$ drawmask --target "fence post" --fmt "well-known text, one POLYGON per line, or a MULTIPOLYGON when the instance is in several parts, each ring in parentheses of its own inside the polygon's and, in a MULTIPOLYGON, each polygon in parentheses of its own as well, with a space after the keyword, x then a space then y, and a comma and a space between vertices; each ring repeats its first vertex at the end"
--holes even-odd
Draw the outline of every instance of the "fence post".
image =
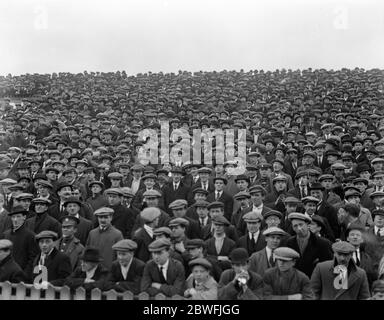
POLYGON ((105 291, 106 299, 107 300, 117 300, 118 296, 118 293, 114 290, 110 290, 106 292, 105 291))
POLYGON ((55 288, 53 286, 49 285, 47 289, 45 291, 45 300, 55 300, 55 288))
POLYGON ((76 289, 74 297, 74 300, 85 300, 86 296, 86 292, 84 288, 80 287, 76 289))
POLYGON ((149 300, 149 294, 146 292, 141 292, 138 296, 138 300, 149 300))
POLYGON ((68 286, 64 286, 60 288, 60 300, 71 300, 71 296, 70 289, 68 286))
POLYGON ((157 300, 166 300, 166 296, 164 294, 160 293, 158 294, 154 297, 156 301, 157 300))
POLYGON ((134 295, 131 291, 128 291, 124 292, 122 298, 123 296, 123 300, 134 300, 134 295))
POLYGON ((16 286, 16 291, 15 300, 25 300, 26 292, 26 287, 24 283, 18 283, 16 286))
POLYGON ((0 297, 1 300, 10 300, 12 291, 12 287, 10 283, 11 282, 6 281, 1 284, 2 289, 2 293, 0 297))
POLYGON ((171 299, 172 300, 185 300, 183 296, 177 294, 177 295, 172 296, 171 299))
POLYGON ((91 293, 91 300, 102 300, 102 293, 100 289, 96 288, 92 290, 91 293))

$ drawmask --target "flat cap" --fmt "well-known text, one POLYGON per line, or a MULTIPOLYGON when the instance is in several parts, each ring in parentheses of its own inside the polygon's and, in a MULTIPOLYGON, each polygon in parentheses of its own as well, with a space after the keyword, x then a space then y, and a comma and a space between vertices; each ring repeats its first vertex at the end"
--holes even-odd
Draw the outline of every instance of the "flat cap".
POLYGON ((264 236, 272 236, 274 235, 285 236, 289 234, 285 232, 285 231, 277 227, 268 227, 263 233, 264 236))
POLYGON ((296 251, 295 250, 288 247, 279 247, 274 250, 274 255, 275 259, 283 260, 285 261, 289 261, 294 259, 298 259, 300 258, 300 254, 296 251))
POLYGON ((344 164, 336 162, 337 163, 332 164, 331 167, 332 170, 343 170, 347 168, 344 164))
POLYGON ((220 201, 213 201, 215 202, 211 202, 208 206, 208 208, 209 210, 215 208, 224 208, 224 203, 220 201))
POLYGON ((91 181, 89 184, 90 189, 93 185, 97 185, 101 187, 102 188, 104 188, 104 184, 100 181, 91 181))
POLYGON ((193 195, 194 194, 198 193, 206 195, 210 194, 209 193, 208 191, 202 188, 196 188, 192 190, 193 195))
POLYGON ((210 203, 207 201, 203 200, 200 200, 196 201, 193 205, 193 207, 208 208, 208 207, 210 203))
POLYGON ((171 229, 167 227, 160 227, 155 229, 154 228, 153 233, 156 237, 157 236, 165 234, 166 235, 169 237, 171 237, 172 233, 171 229))
POLYGON ((150 190, 146 190, 143 194, 144 197, 155 197, 160 198, 162 196, 160 192, 158 190, 152 189, 150 190))
POLYGON ((272 179, 273 184, 274 183, 278 181, 282 181, 287 182, 287 177, 283 175, 278 175, 272 179))
POLYGON ((330 174, 325 174, 321 175, 318 179, 319 182, 326 180, 332 180, 332 181, 334 180, 334 176, 330 174))
POLYGON ((149 179, 157 180, 157 175, 153 173, 149 173, 147 174, 141 177, 143 178, 141 178, 144 182, 144 180, 149 179))
POLYGON ((245 222, 261 222, 263 220, 263 216, 259 213, 252 211, 247 213, 242 217, 245 222))
POLYGON ((267 193, 266 189, 263 186, 259 185, 255 185, 249 188, 249 192, 250 194, 257 193, 262 193, 264 195, 268 194, 267 193))
POLYGON ((114 211, 112 208, 106 207, 102 207, 98 209, 94 212, 95 217, 96 216, 111 215, 115 212, 114 211))
POLYGON ((206 173, 211 174, 212 171, 213 170, 207 167, 203 167, 198 169, 198 173, 206 173))
POLYGON ((110 188, 106 190, 105 189, 105 194, 112 194, 120 196, 123 196, 123 191, 122 193, 121 188, 110 188))
POLYGON ((317 204, 320 202, 319 199, 316 198, 312 196, 309 196, 302 198, 301 201, 303 204, 307 204, 305 203, 311 202, 317 204))
POLYGON ((151 253, 152 252, 160 251, 164 249, 169 249, 171 246, 171 242, 169 239, 165 238, 160 238, 162 239, 158 239, 149 244, 148 249, 151 253))
POLYGON ((153 221, 161 215, 161 213, 160 209, 153 207, 148 207, 150 208, 145 208, 141 211, 140 215, 144 222, 151 222, 153 221))
POLYGON ((13 245, 13 244, 10 240, 6 239, 1 239, 0 242, 0 250, 2 250, 11 249, 13 245))
POLYGON ((219 216, 221 215, 214 217, 212 220, 213 224, 219 225, 223 225, 228 226, 230 225, 229 221, 223 216, 219 216))
POLYGON ((71 196, 72 197, 68 197, 64 202, 64 207, 65 207, 70 203, 75 203, 79 205, 80 207, 82 203, 77 197, 71 196))
POLYGON ((241 191, 237 193, 236 193, 233 198, 236 200, 242 199, 246 198, 247 199, 251 198, 251 196, 249 192, 245 191, 241 191))
POLYGON ((174 226, 178 226, 180 225, 185 227, 189 226, 189 221, 186 219, 182 218, 178 217, 180 218, 175 218, 169 221, 168 226, 170 227, 174 226))
POLYGON ((174 200, 170 205, 169 203, 169 208, 174 210, 175 209, 183 208, 188 206, 188 202, 186 200, 182 199, 176 199, 178 200, 174 200))
POLYGON ((111 172, 113 173, 109 173, 108 176, 109 179, 119 180, 123 179, 123 175, 121 173, 117 172, 111 172))
POLYGON ((382 191, 375 191, 370 194, 370 198, 379 197, 384 197, 384 192, 382 191))
POLYGON ((213 180, 214 183, 218 180, 224 181, 222 182, 226 185, 228 181, 224 176, 217 176, 219 177, 215 177, 213 180))
POLYGON ((112 249, 118 251, 133 251, 137 249, 137 244, 135 241, 128 239, 124 239, 119 241, 112 246, 112 249))
POLYGON ((190 239, 186 241, 185 248, 187 249, 200 248, 200 247, 204 248, 205 246, 204 240, 200 239, 190 239))
POLYGON ((290 203, 293 204, 300 204, 301 202, 300 200, 295 197, 291 196, 289 196, 285 198, 283 202, 286 204, 290 203))
POLYGON ((212 265, 207 259, 203 258, 197 258, 192 260, 188 263, 191 268, 197 265, 200 266, 201 266, 208 270, 211 270, 212 266, 212 265))
POLYGON ((288 218, 289 220, 293 220, 295 219, 304 221, 309 223, 311 222, 311 218, 307 215, 302 213, 295 212, 288 214, 288 218))
POLYGON ((264 215, 264 219, 266 219, 271 216, 275 216, 279 218, 281 220, 283 217, 282 213, 276 210, 271 210, 267 211, 264 215))
POLYGON ((338 241, 334 243, 333 242, 332 247, 333 251, 338 253, 349 254, 353 253, 355 251, 355 247, 351 244, 349 242, 343 241, 338 241))
POLYGON ((377 215, 384 216, 384 210, 382 209, 376 209, 372 211, 372 217, 375 217, 377 215))
POLYGON ((40 180, 37 184, 43 187, 50 188, 48 189, 53 189, 53 185, 48 181, 44 180, 40 180))
POLYGON ((20 193, 20 194, 14 197, 14 199, 19 200, 17 201, 24 200, 32 200, 34 197, 34 195, 30 193, 20 193))
POLYGON ((58 237, 57 233, 54 232, 49 230, 45 230, 43 231, 42 231, 38 234, 35 236, 35 240, 38 241, 42 239, 49 239, 56 240, 58 237))
POLYGON ((8 216, 13 216, 11 215, 19 214, 28 215, 28 211, 26 210, 21 206, 17 206, 13 207, 11 211, 8 214, 8 216))

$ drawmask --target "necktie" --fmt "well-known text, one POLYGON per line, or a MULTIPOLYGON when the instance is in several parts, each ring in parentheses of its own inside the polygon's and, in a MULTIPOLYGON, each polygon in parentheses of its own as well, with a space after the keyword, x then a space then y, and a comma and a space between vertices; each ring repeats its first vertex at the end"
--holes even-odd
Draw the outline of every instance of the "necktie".
POLYGON ((204 189, 207 190, 208 190, 208 186, 207 183, 204 183, 204 189))
POLYGON ((275 266, 275 262, 273 258, 273 251, 272 251, 269 258, 269 264, 272 268, 273 267, 275 266))
POLYGON ((39 265, 43 266, 45 262, 46 254, 44 254, 42 253, 39 261, 39 265))
POLYGON ((178 190, 177 189, 177 184, 174 184, 174 191, 178 190))
POLYGON ((218 191, 217 193, 216 191, 216 200, 218 200, 220 196, 218 191))
POLYGON ((378 228, 377 231, 377 236, 379 236, 380 238, 381 234, 381 228, 378 228))
POLYGON ((200 218, 200 222, 202 228, 203 227, 205 226, 204 221, 204 219, 200 218))
POLYGON ((356 250, 354 253, 355 258, 355 262, 358 267, 360 265, 360 261, 358 257, 358 253, 356 250))
POLYGON ((165 279, 164 274, 163 270, 164 272, 164 267, 162 266, 159 267, 160 275, 161 283, 166 283, 166 277, 165 279))

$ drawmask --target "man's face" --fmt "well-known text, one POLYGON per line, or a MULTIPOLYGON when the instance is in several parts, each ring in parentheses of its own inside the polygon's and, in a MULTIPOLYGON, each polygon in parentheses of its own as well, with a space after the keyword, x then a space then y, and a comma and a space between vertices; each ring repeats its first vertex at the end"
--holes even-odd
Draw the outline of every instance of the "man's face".
POLYGON ((273 163, 273 168, 274 172, 280 172, 283 168, 284 167, 280 164, 282 163, 276 162, 273 163))
POLYGON ((203 251, 203 248, 199 247, 201 248, 191 248, 187 249, 187 250, 191 257, 193 259, 197 258, 201 256, 203 251))
POLYGON ((362 234, 363 233, 359 230, 351 230, 349 233, 348 238, 347 236, 347 241, 353 245, 357 247, 358 247, 364 242, 362 234))
POLYGON ((205 173, 201 173, 200 172, 199 177, 202 182, 207 182, 209 178, 209 174, 204 172, 205 173))
POLYGON ((114 178, 110 179, 111 183, 111 187, 113 188, 117 188, 121 186, 120 185, 121 179, 112 179, 114 178))
POLYGON ((184 235, 185 233, 185 228, 180 225, 176 225, 178 226, 171 226, 170 228, 172 232, 172 237, 177 239, 178 238, 184 235))
POLYGON ((38 184, 37 189, 38 192, 40 196, 41 196, 45 197, 49 195, 49 189, 44 186, 38 184))
POLYGON ((97 194, 101 193, 102 189, 101 186, 94 184, 93 186, 92 184, 91 190, 93 194, 97 194))
POLYGON ((223 224, 217 223, 213 223, 213 229, 216 235, 217 234, 219 235, 224 234, 225 230, 225 228, 223 224))
POLYGON ((206 200, 206 195, 202 193, 195 193, 194 199, 195 201, 206 200))
POLYGON ((68 238, 69 238, 73 237, 77 230, 77 229, 76 225, 72 224, 74 225, 66 225, 62 226, 62 231, 63 237, 68 238))
POLYGON ((238 188, 239 188, 240 191, 242 191, 246 190, 248 186, 248 182, 244 180, 238 180, 236 183, 238 188))
POLYGON ((117 259, 120 264, 125 267, 129 264, 133 257, 133 252, 131 251, 117 251, 117 259))
POLYGON ((218 191, 222 191, 224 187, 224 182, 221 180, 216 180, 214 186, 215 184, 215 190, 218 191))
POLYGON ((111 215, 107 214, 109 215, 104 215, 98 216, 98 221, 100 226, 105 227, 110 226, 112 221, 112 215, 111 215))
POLYGON ((52 181, 56 181, 57 179, 57 173, 55 171, 51 170, 52 171, 48 171, 46 174, 47 178, 52 181))
POLYGON ((259 221, 257 222, 247 222, 247 228, 250 233, 255 233, 259 231, 260 230, 261 222, 259 221))
POLYGON ((280 192, 286 190, 287 184, 285 181, 276 181, 274 185, 275 185, 275 188, 277 192, 280 192))
POLYGON ((310 192, 311 196, 315 197, 316 198, 320 201, 323 199, 323 194, 322 190, 311 190, 310 192))
POLYGON ((22 206, 24 210, 27 210, 28 211, 30 207, 31 203, 31 199, 22 199, 18 201, 18 205, 22 206))
POLYGON ((71 172, 67 172, 64 176, 64 178, 67 182, 71 182, 73 181, 75 177, 75 173, 73 171, 69 171, 71 172))
POLYGON ((15 214, 11 216, 11 219, 13 228, 17 228, 21 226, 24 222, 26 218, 26 216, 22 214, 15 214))
POLYGON ((270 235, 265 238, 268 248, 269 248, 273 250, 279 247, 281 240, 281 236, 279 235, 270 235))
POLYGON ((288 214, 293 212, 297 212, 297 204, 293 203, 286 203, 285 205, 287 213, 288 214))
POLYGON ((322 186, 327 190, 331 190, 333 186, 333 180, 329 179, 325 179, 321 181, 322 186))
POLYGON ((292 222, 292 227, 298 237, 303 237, 303 238, 308 236, 309 228, 308 223, 302 220, 297 219, 293 219, 292 222))
POLYGON ((384 227, 384 216, 379 215, 375 215, 374 221, 375 227, 376 225, 379 229, 380 228, 384 227))
POLYGON ((305 207, 306 213, 309 213, 307 214, 311 215, 315 214, 317 207, 316 203, 312 202, 307 202, 304 207, 305 207))
POLYGON ((145 178, 144 185, 145 185, 147 189, 151 189, 153 188, 155 184, 155 180, 153 179, 148 179, 150 178, 146 179, 145 178))
POLYGON ((295 263, 293 260, 285 261, 287 260, 276 259, 276 263, 278 268, 280 272, 286 272, 290 270, 294 267, 295 263))
POLYGON ((82 259, 81 264, 81 268, 83 272, 88 272, 93 269, 97 266, 97 263, 93 262, 83 261, 82 259))
POLYGON ((198 283, 202 283, 206 281, 208 279, 209 275, 209 270, 201 266, 197 265, 195 265, 192 270, 193 277, 196 282, 198 283))
POLYGON ((0 262, 1 262, 8 256, 9 256, 11 251, 8 249, 0 249, 0 262))
POLYGON ((244 262, 246 263, 240 263, 232 264, 232 267, 236 274, 238 274, 248 270, 249 267, 248 262, 244 262))
POLYGON ((347 198, 346 199, 347 202, 350 203, 358 205, 360 204, 360 197, 356 195, 357 196, 350 196, 347 198))
POLYGON ((68 214, 72 215, 76 215, 80 210, 80 206, 76 203, 68 203, 65 208, 67 210, 68 214))
POLYGON ((121 196, 114 194, 109 193, 107 196, 108 201, 109 205, 114 206, 118 205, 120 204, 122 199, 121 196))
POLYGON ((53 239, 49 238, 44 238, 46 239, 40 239, 39 242, 39 247, 42 253, 47 254, 49 253, 54 246, 54 242, 53 239))
POLYGON ((152 256, 155 263, 159 265, 164 265, 167 261, 169 258, 169 251, 165 249, 160 250, 162 251, 158 251, 152 252, 152 256))
POLYGON ((271 175, 271 169, 269 168, 260 168, 260 174, 261 178, 263 178, 270 177, 271 175))
POLYGON ((383 186, 384 184, 384 175, 378 175, 380 174, 376 175, 375 175, 373 179, 374 184, 379 187, 383 186))
POLYGON ((335 252, 334 255, 335 258, 338 264, 339 265, 343 265, 347 267, 352 256, 352 254, 351 253, 347 254, 335 252))
POLYGON ((209 214, 211 218, 212 219, 213 219, 219 216, 223 216, 224 214, 224 212, 222 208, 212 208, 209 210, 209 214))
POLYGON ((48 210, 48 206, 46 204, 42 203, 36 203, 35 206, 35 211, 37 214, 42 213, 43 213, 48 210))
POLYGON ((182 174, 174 172, 173 174, 172 172, 172 178, 174 183, 179 183, 182 177, 182 174))
POLYGON ((172 209, 173 213, 175 217, 184 217, 186 213, 186 207, 182 207, 180 208, 172 209))
POLYGON ((196 210, 196 212, 199 217, 200 218, 205 219, 208 215, 208 209, 205 207, 197 207, 196 210))
POLYGON ((361 182, 357 182, 359 183, 355 183, 354 186, 359 189, 360 193, 363 194, 365 192, 366 188, 367 187, 365 183, 361 182))
POLYGON ((263 192, 252 192, 251 195, 251 199, 254 205, 257 206, 261 205, 263 202, 264 197, 262 193, 263 192))

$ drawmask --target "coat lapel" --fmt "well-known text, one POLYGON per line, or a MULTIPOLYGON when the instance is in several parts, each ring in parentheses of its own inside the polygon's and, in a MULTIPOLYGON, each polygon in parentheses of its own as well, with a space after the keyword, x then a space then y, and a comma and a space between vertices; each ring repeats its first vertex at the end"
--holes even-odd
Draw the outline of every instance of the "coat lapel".
POLYGON ((351 290, 352 287, 359 277, 358 278, 358 274, 357 270, 354 269, 350 274, 348 278, 348 289, 341 289, 336 293, 335 300, 343 294, 349 290, 351 290))

